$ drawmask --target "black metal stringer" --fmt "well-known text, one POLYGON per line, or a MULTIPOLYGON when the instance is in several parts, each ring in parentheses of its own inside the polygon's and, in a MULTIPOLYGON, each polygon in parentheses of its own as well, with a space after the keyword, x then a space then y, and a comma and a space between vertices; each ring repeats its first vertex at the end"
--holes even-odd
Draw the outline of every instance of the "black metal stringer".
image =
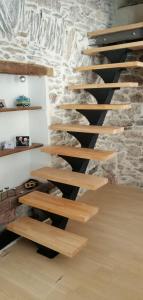
MULTIPOLYGON (((113 96, 116 89, 110 88, 106 89, 100 88, 102 89, 87 89, 86 91, 90 93, 90 94, 94 96, 98 104, 110 104, 113 96)), ((86 117, 90 125, 102 125, 104 121, 106 116, 107 110, 100 111, 86 110, 76 110, 86 117)), ((77 139, 80 143, 82 147, 90 148, 94 148, 99 134, 92 134, 76 132, 68 132, 77 139)), ((60 155, 65 161, 67 161, 72 168, 72 170, 81 173, 85 173, 88 165, 89 161, 88 159, 77 158, 73 157, 68 157, 60 155)), ((70 200, 76 200, 79 191, 79 187, 69 185, 56 182, 51 182, 60 189, 64 197, 70 200)), ((98 70, 96 73, 101 76, 104 82, 116 82, 119 80, 120 74, 123 69, 117 69, 111 70, 98 70)), ((111 62, 125 62, 127 55, 127 50, 120 50, 122 51, 105 52, 104 55, 109 58, 111 62)), ((52 221, 52 225, 59 228, 63 229, 67 226, 68 219, 64 217, 55 215, 56 214, 49 214, 52 221)), ((40 245, 38 245, 38 253, 46 256, 50 258, 53 258, 59 253, 53 250, 40 245)))

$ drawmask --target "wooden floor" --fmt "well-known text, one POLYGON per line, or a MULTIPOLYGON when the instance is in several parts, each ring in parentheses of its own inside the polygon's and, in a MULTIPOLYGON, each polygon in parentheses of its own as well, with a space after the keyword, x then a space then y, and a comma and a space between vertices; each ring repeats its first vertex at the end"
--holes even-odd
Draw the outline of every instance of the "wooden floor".
POLYGON ((140 189, 126 187, 108 185, 95 192, 87 192, 81 200, 99 207, 99 212, 88 224, 82 224, 72 221, 68 227, 69 230, 89 238, 87 247, 73 259, 66 258, 60 254, 55 260, 50 260, 36 253, 36 248, 34 244, 29 241, 21 240, 15 245, 1 254, 0 259, 0 299, 3 300, 143 300, 143 193, 140 189))

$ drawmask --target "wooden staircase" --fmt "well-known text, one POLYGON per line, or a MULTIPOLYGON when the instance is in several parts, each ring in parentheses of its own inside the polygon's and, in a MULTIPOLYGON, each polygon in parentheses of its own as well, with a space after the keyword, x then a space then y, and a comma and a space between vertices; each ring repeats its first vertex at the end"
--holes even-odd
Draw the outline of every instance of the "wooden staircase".
POLYGON ((69 219, 84 223, 97 214, 99 208, 77 201, 75 203, 80 188, 95 190, 107 184, 108 179, 94 175, 85 174, 90 159, 95 160, 106 161, 113 158, 116 154, 116 151, 103 150, 94 148, 99 134, 120 134, 124 131, 124 127, 108 126, 102 126, 108 109, 116 111, 130 109, 131 105, 127 103, 110 104, 115 91, 120 88, 131 88, 138 87, 138 82, 118 82, 122 70, 129 68, 143 68, 143 63, 139 61, 126 62, 128 52, 143 49, 143 42, 142 37, 143 23, 139 23, 129 25, 110 28, 88 33, 88 36, 95 44, 81 53, 93 56, 101 52, 110 62, 102 65, 80 66, 73 71, 80 72, 85 72, 90 71, 94 72, 101 77, 104 83, 93 83, 71 84, 68 90, 79 90, 84 89, 93 96, 95 97, 97 104, 89 103, 79 103, 64 103, 59 105, 59 109, 72 110, 76 110, 86 117, 90 125, 72 124, 54 124, 50 126, 50 130, 66 131, 77 139, 82 147, 75 147, 62 145, 44 146, 41 151, 53 155, 57 155, 63 158, 70 165, 71 169, 67 169, 44 167, 33 171, 31 176, 40 178, 45 181, 50 180, 62 193, 62 197, 60 197, 38 191, 33 192, 20 198, 19 202, 34 208, 42 210, 46 215, 46 219, 50 218, 52 222, 51 225, 41 221, 28 217, 22 217, 7 225, 8 230, 33 241, 38 245, 38 253, 42 254, 50 258, 54 257, 59 253, 72 257, 80 251, 86 244, 88 239, 64 230, 69 219))

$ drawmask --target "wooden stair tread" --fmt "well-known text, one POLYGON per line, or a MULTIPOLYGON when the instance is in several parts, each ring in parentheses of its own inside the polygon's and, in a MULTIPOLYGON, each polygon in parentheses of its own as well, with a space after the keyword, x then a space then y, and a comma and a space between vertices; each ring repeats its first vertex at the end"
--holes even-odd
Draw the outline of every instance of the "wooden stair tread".
POLYGON ((39 244, 59 252, 64 255, 72 258, 75 255, 80 251, 82 247, 86 245, 87 241, 87 239, 76 234, 68 232, 63 230, 41 222, 28 217, 21 217, 19 218, 13 222, 8 224, 7 227, 8 230, 35 242, 39 244))
POLYGON ((138 87, 139 84, 136 82, 119 82, 115 83, 98 83, 88 84, 84 83, 80 84, 72 84, 69 86, 69 90, 73 90, 90 89, 101 89, 108 88, 106 89, 111 88, 115 89, 118 88, 127 88, 138 87))
POLYGON ((105 161, 112 158, 116 155, 116 152, 112 151, 105 151, 92 149, 84 148, 76 148, 68 146, 64 146, 64 145, 62 146, 48 146, 42 147, 41 151, 55 155, 59 155, 75 157, 82 158, 86 159, 99 160, 105 161))
POLYGON ((107 63, 109 64, 103 64, 87 66, 81 66, 74 69, 75 72, 81 72, 85 71, 100 70, 109 69, 126 68, 142 68, 143 66, 143 62, 137 61, 129 61, 131 62, 115 63, 111 63, 113 64, 107 63))
POLYGON ((113 134, 120 133, 124 131, 124 128, 122 127, 104 126, 87 125, 71 124, 54 124, 50 126, 49 129, 54 130, 66 131, 77 132, 91 133, 96 134, 113 134))
POLYGON ((31 174, 32 176, 41 178, 47 180, 55 181, 56 182, 63 183, 74 186, 81 187, 91 190, 95 190, 101 187, 107 183, 108 181, 108 179, 106 178, 93 175, 86 174, 75 172, 65 169, 59 169, 48 167, 44 167, 37 170, 31 172, 31 174))
POLYGON ((73 220, 85 223, 86 222, 92 217, 97 214, 98 210, 98 208, 78 201, 74 201, 64 198, 60 198, 56 196, 51 195, 37 191, 30 193, 22 197, 20 197, 19 202, 35 208, 37 208, 62 216, 69 218, 73 220))
POLYGON ((130 24, 126 25, 114 26, 115 27, 108 28, 97 30, 94 32, 88 32, 87 34, 89 38, 94 38, 98 36, 114 33, 126 31, 133 30, 141 28, 143 28, 143 22, 139 22, 139 23, 130 24))
POLYGON ((62 104, 58 106, 59 108, 69 110, 75 109, 76 110, 124 110, 129 109, 131 108, 131 104, 127 103, 121 104, 77 104, 71 103, 73 104, 68 104, 64 103, 66 104, 62 104))
POLYGON ((121 44, 114 45, 101 47, 98 47, 94 48, 96 47, 89 48, 85 50, 82 51, 83 54, 92 56, 93 54, 93 56, 97 53, 103 52, 116 50, 120 49, 124 49, 139 50, 143 49, 143 41, 136 41, 138 42, 133 42, 121 44))

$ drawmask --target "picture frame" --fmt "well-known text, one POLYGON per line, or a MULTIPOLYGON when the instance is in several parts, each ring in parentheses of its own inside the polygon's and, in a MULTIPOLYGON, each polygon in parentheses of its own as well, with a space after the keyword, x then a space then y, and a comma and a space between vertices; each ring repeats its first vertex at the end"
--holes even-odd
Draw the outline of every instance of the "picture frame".
POLYGON ((30 137, 28 136, 16 136, 16 147, 29 147, 30 145, 30 137))
POLYGON ((14 140, 8 140, 10 141, 6 141, 4 144, 4 149, 14 149, 15 148, 15 144, 14 140))

